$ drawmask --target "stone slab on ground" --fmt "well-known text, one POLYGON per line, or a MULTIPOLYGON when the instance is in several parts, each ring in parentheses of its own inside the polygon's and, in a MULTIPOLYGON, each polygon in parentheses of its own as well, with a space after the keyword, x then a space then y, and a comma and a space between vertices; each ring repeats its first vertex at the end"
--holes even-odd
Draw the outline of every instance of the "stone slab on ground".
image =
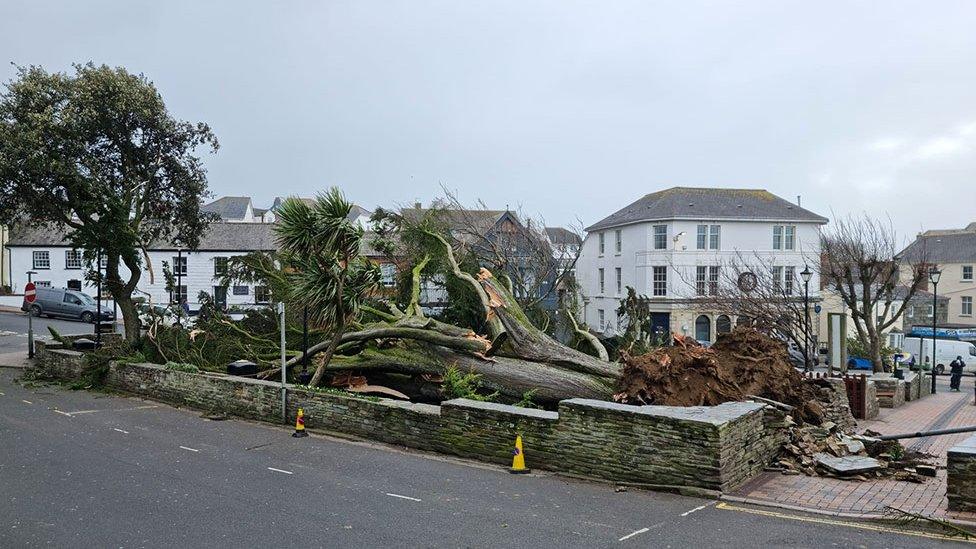
POLYGON ((10 353, 0 353, 0 367, 15 368, 23 369, 30 366, 30 362, 27 355, 27 350, 23 351, 19 351, 10 353))
POLYGON ((818 464, 840 475, 855 475, 870 472, 881 468, 881 463, 876 459, 865 456, 850 456, 838 457, 825 453, 816 453, 813 457, 818 464))

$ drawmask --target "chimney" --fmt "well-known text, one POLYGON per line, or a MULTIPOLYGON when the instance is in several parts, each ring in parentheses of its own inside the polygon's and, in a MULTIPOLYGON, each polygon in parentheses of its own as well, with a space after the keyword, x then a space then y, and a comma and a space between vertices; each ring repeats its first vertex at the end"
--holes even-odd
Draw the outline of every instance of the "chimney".
POLYGON ((801 204, 801 197, 799 194, 797 197, 797 205, 798 207, 802 207, 801 204))
POLYGON ((422 203, 418 201, 414 203, 414 208, 419 210, 420 209, 422 208, 422 203))

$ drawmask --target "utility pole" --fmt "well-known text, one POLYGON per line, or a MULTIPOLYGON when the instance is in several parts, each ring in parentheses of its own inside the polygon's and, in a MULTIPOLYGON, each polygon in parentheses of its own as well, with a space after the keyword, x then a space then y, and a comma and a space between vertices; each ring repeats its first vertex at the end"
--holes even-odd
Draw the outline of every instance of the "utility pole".
POLYGON ((287 410, 287 398, 286 375, 286 358, 285 317, 285 306, 283 302, 279 302, 277 308, 280 324, 281 382, 282 406, 282 418, 284 423, 288 425, 287 410))
POLYGON ((96 295, 96 316, 94 325, 96 344, 96 348, 101 348, 101 325, 102 288, 103 282, 101 265, 102 251, 99 247, 96 257, 96 282, 97 286, 96 295))
MULTIPOLYGON (((32 323, 33 314, 32 313, 32 307, 28 304, 28 358, 32 359, 34 356, 34 337, 32 323)), ((32 284, 32 275, 36 274, 35 270, 26 272, 28 279, 28 285, 32 284)))

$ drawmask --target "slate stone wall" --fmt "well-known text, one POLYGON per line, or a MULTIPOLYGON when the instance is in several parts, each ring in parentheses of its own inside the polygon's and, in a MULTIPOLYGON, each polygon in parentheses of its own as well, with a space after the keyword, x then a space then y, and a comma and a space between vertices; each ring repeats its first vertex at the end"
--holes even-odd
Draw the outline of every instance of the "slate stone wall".
MULTIPOLYGON (((298 408, 303 407, 308 428, 510 466, 516 433, 522 435, 527 467, 613 481, 720 491, 732 490, 759 473, 775 456, 784 439, 783 416, 762 404, 750 402, 728 403, 712 407, 632 406, 580 398, 560 402, 558 413, 462 399, 449 400, 439 406, 369 398, 289 387, 287 403, 288 422, 293 422, 298 408)), ((106 383, 113 388, 158 400, 282 424, 280 383, 215 374, 190 374, 148 364, 112 364, 106 383)))
POLYGON ((833 422, 843 431, 850 432, 856 427, 856 421, 852 413, 844 380, 836 378, 819 378, 817 382, 818 388, 818 400, 823 407, 825 420, 833 422))
POLYGON ((85 364, 84 353, 67 349, 60 343, 37 340, 35 344, 35 352, 34 365, 30 373, 40 379, 48 379, 71 382, 81 378, 85 364))
POLYGON ((874 382, 870 379, 866 381, 865 394, 865 419, 872 419, 877 417, 880 411, 879 400, 877 393, 878 389, 874 382))
POLYGON ((976 436, 970 436, 961 443, 949 449, 947 453, 947 489, 948 509, 952 511, 976 511, 976 436))
POLYGON ((877 393, 878 404, 880 407, 891 408, 899 407, 905 403, 906 384, 905 381, 895 378, 890 374, 875 374, 870 379, 874 382, 877 393))

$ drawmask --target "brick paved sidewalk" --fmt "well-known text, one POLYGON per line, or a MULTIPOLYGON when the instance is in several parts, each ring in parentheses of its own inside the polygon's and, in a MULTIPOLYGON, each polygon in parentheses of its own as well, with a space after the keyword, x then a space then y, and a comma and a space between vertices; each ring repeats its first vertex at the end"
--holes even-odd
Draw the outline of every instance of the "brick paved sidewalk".
MULTIPOLYGON (((888 506, 932 516, 976 523, 976 513, 947 511, 945 466, 947 449, 974 433, 962 433, 951 435, 902 440, 907 448, 937 456, 934 462, 940 465, 937 477, 920 484, 891 480, 878 480, 861 482, 822 477, 792 476, 769 472, 761 475, 730 495, 734 498, 745 498, 749 501, 844 515, 881 515, 888 506)), ((971 425, 976 425, 976 407, 974 403, 973 378, 965 377, 962 392, 949 392, 947 379, 941 378, 937 393, 894 409, 882 408, 878 418, 868 421, 858 421, 858 431, 869 429, 886 434, 892 434, 971 425)))

